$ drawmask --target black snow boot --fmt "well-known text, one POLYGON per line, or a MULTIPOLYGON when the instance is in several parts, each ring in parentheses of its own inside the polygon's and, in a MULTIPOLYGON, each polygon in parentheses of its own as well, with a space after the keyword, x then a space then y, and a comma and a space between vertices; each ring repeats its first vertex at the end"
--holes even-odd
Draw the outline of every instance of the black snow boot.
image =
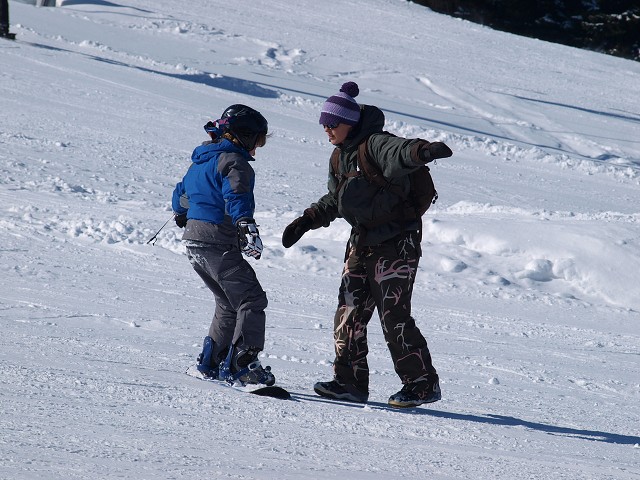
POLYGON ((418 406, 427 403, 432 403, 441 400, 441 390, 439 384, 439 379, 437 375, 430 375, 426 380, 420 380, 405 384, 401 390, 389 398, 388 404, 394 407, 403 408, 409 408, 418 406))
POLYGON ((325 382, 317 382, 314 386, 314 391, 319 395, 326 398, 361 403, 366 403, 368 399, 368 392, 361 391, 356 387, 354 385, 344 384, 336 380, 325 382))

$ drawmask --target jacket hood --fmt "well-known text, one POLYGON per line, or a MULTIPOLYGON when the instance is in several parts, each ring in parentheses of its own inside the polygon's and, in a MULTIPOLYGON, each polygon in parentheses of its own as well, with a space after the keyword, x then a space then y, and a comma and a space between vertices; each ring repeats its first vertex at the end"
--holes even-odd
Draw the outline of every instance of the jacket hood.
POLYGON ((191 158, 193 163, 200 164, 207 162, 215 155, 221 152, 232 152, 240 154, 249 161, 251 161, 255 159, 245 150, 237 146, 232 142, 226 139, 220 139, 218 140, 205 142, 194 150, 191 158))
POLYGON ((361 111, 360 119, 357 125, 352 130, 344 143, 344 148, 349 149, 356 146, 373 133, 378 133, 383 131, 385 120, 384 114, 378 107, 369 105, 360 105, 361 111))

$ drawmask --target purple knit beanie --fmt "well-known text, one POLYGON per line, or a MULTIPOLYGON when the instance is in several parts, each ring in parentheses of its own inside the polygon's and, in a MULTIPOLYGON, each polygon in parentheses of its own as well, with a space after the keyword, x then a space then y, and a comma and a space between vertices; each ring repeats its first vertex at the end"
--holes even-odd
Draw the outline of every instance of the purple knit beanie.
POLYGON ((341 123, 354 126, 358 123, 360 116, 360 107, 354 99, 359 93, 359 86, 354 82, 347 82, 342 85, 339 93, 328 98, 323 105, 319 121, 320 125, 331 125, 341 123))

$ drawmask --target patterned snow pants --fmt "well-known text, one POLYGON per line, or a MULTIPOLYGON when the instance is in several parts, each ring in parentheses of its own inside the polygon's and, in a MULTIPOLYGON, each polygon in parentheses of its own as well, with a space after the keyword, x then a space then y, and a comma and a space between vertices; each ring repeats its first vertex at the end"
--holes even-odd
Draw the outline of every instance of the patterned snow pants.
POLYGON ((339 294, 339 303, 334 320, 334 344, 335 348, 334 375, 339 382, 356 386, 359 390, 368 392, 369 374, 368 362, 367 327, 376 307, 380 318, 383 332, 396 372, 404 385, 436 373, 426 341, 411 315, 411 301, 413 286, 421 252, 418 232, 413 231, 404 233, 379 245, 368 247, 357 253, 354 247, 348 246, 339 294))

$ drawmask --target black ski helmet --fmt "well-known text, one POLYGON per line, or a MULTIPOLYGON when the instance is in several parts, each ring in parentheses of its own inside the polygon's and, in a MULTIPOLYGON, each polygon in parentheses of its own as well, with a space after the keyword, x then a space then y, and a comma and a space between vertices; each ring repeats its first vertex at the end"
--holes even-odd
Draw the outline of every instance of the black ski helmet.
POLYGON ((268 121, 256 110, 243 104, 234 104, 225 109, 218 123, 225 130, 230 132, 247 151, 253 150, 256 146, 258 138, 262 135, 266 135, 268 131, 268 121))

